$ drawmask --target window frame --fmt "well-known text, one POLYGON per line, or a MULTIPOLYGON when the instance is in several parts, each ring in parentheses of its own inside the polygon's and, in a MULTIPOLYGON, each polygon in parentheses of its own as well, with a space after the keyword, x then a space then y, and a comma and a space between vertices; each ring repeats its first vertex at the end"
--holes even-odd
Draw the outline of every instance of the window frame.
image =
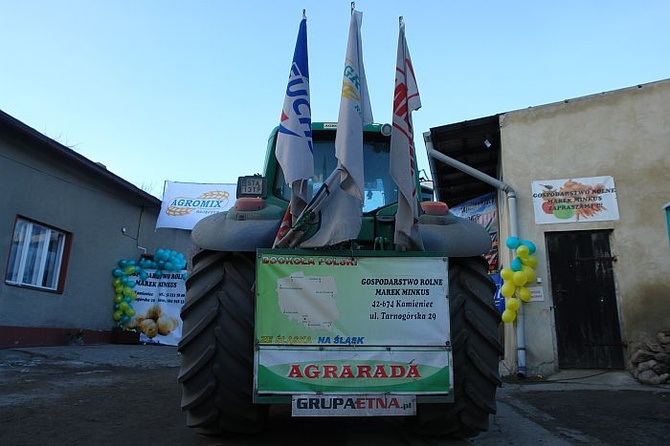
POLYGON ((73 234, 55 227, 17 214, 12 232, 5 276, 5 285, 33 289, 46 292, 63 294, 73 234), (26 273, 32 269, 37 269, 29 280, 26 280, 26 273), (26 231, 23 235, 16 231, 26 231), (53 279, 49 279, 50 274, 54 275, 53 279))

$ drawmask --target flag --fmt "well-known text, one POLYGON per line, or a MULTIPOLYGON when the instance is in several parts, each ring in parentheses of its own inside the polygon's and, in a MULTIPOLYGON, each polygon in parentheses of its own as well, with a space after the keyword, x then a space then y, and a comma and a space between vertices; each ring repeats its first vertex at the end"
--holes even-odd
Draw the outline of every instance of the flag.
POLYGON ((401 16, 398 43, 393 108, 391 143, 390 154, 390 173, 398 186, 398 209, 396 215, 394 242, 399 249, 405 250, 414 244, 419 243, 417 222, 418 214, 417 179, 415 175, 416 169, 416 158, 413 137, 413 127, 411 113, 421 107, 421 103, 415 76, 405 36, 405 26, 401 16))
POLYGON ((286 236, 289 232, 291 228, 292 223, 291 212, 291 205, 289 204, 281 221, 280 226, 276 235, 275 239, 273 243, 273 249, 279 246, 281 242, 286 236))
POLYGON ((356 10, 352 11, 347 46, 343 81, 335 144, 336 156, 338 160, 338 168, 342 168, 342 176, 341 187, 360 201, 362 207, 364 184, 363 146, 363 126, 372 123, 373 119, 362 57, 361 31, 362 13, 356 10))
POLYGON ((307 30, 306 19, 303 12, 303 18, 300 23, 298 36, 291 68, 276 141, 276 157, 282 169, 287 184, 292 187, 294 182, 298 180, 308 179, 313 176, 313 161, 311 115, 308 66, 307 43, 307 30))
MULTIPOLYGON (((335 149, 338 165, 335 171, 331 174, 315 197, 324 197, 318 203, 319 229, 312 237, 300 244, 301 247, 320 247, 333 245, 355 239, 360 231, 364 184, 363 143, 363 126, 373 121, 362 56, 361 33, 362 12, 352 10, 347 45, 340 106, 335 143, 335 149)), ((316 200, 312 200, 305 210, 315 210, 313 205, 316 200)))

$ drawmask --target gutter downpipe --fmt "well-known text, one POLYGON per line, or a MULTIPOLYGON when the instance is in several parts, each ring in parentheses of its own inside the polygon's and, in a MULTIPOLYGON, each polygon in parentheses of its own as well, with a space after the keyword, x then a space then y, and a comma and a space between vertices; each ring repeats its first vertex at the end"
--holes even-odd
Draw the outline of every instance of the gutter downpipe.
MULTIPOLYGON (((423 133, 428 156, 438 160, 494 187, 506 193, 508 203, 510 223, 510 236, 518 237, 519 231, 518 227, 517 198, 516 193, 511 186, 472 167, 453 158, 447 156, 434 149, 433 146, 430 132, 423 133)), ((524 305, 521 305, 517 313, 517 375, 521 377, 526 377, 526 359, 525 336, 524 305)))

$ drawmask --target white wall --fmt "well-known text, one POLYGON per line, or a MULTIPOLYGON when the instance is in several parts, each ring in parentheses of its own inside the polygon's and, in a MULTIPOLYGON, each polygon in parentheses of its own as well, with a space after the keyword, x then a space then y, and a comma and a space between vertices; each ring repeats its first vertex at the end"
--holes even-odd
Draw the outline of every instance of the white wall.
MULTIPOLYGON (((625 89, 512 112, 501 116, 501 157, 503 180, 514 188, 518 197, 519 227, 520 237, 537 243, 539 264, 535 270, 543 280, 544 302, 532 302, 525 305, 525 324, 528 372, 546 374, 557 368, 552 301, 544 242, 544 232, 549 231, 612 229, 611 250, 619 259, 613 264, 623 340, 629 347, 624 353, 628 355, 635 344, 663 329, 670 327, 670 250, 663 207, 670 199, 670 79, 625 89), (539 225, 535 224, 530 183, 535 180, 564 179, 613 175, 615 183, 620 217, 620 221, 539 225)), ((509 234, 506 209, 501 209, 501 245, 509 234)), ((502 261, 508 265, 511 259, 502 252, 502 261)))

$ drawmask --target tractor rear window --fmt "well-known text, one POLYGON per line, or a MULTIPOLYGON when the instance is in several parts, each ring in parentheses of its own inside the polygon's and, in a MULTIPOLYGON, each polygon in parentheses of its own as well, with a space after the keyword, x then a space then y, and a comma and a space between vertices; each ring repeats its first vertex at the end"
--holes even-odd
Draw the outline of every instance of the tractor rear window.
MULTIPOLYGON (((370 142, 364 144, 364 151, 365 179, 363 212, 367 213, 397 202, 397 186, 390 176, 389 171, 389 144, 385 142, 370 142)), ((316 193, 323 183, 337 166, 337 161, 335 154, 334 141, 313 141, 315 174, 310 181, 312 194, 316 193)), ((276 191, 277 195, 290 201, 291 191, 284 181, 283 174, 279 168, 276 185, 280 185, 276 191)))

